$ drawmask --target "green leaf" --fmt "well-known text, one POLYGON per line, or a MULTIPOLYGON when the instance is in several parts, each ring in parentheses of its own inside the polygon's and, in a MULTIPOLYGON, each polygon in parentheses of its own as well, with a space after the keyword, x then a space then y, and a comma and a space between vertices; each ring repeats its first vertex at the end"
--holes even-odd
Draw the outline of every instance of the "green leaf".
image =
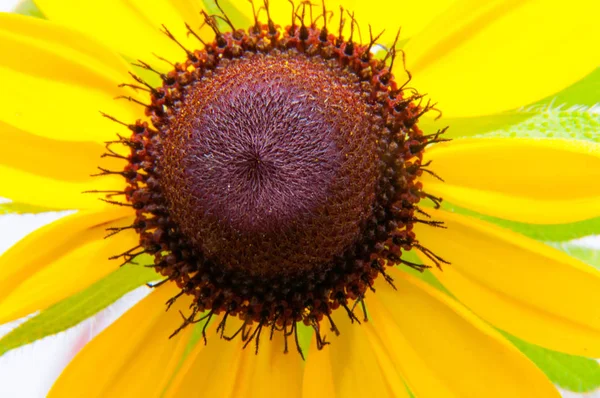
POLYGON ((534 104, 534 105, 543 105, 560 104, 565 106, 584 105, 593 106, 599 102, 600 94, 600 68, 597 69, 584 78, 558 93, 548 97, 534 104))
POLYGON ((450 127, 444 136, 448 138, 461 138, 477 136, 508 136, 557 137, 587 139, 598 142, 600 138, 597 133, 600 115, 586 112, 591 107, 599 103, 600 93, 600 67, 588 76, 559 93, 531 105, 524 109, 513 110, 494 115, 489 115, 466 118, 442 118, 438 120, 434 120, 426 115, 419 122, 420 128, 429 133, 448 126, 450 127))
POLYGON ((419 127, 424 131, 429 134, 449 126, 443 138, 463 138, 481 135, 524 122, 537 114, 533 112, 524 112, 512 111, 499 114, 465 118, 447 118, 443 117, 437 121, 427 115, 419 120, 419 127))
POLYGON ((14 214, 37 213, 47 212, 54 211, 58 211, 55 209, 47 208, 39 206, 29 204, 21 203, 10 202, 6 203, 0 203, 0 215, 9 214, 14 214))
POLYGON ((555 384, 564 389, 575 392, 590 392, 600 387, 600 364, 594 360, 562 353, 546 349, 526 342, 504 332, 501 333, 511 342, 544 372, 549 379, 555 384))
MULTIPOLYGON (((308 358, 311 340, 313 339, 314 335, 314 329, 300 322, 301 323, 297 323, 298 335, 298 342, 301 349, 306 360, 308 358)), ((331 342, 332 340, 335 344, 335 335, 333 332, 329 332, 329 327, 325 327, 327 328, 323 328, 327 337, 327 340, 331 342), (331 336, 327 336, 328 333, 331 336)), ((294 341, 290 341, 291 345, 289 349, 291 354, 297 355, 297 349, 294 341)))
POLYGON ((506 220, 478 213, 447 202, 443 202, 441 207, 445 210, 465 215, 486 221, 511 230, 517 232, 534 239, 545 241, 565 241, 575 239, 594 234, 600 233, 600 217, 568 224, 552 224, 544 225, 530 224, 506 220))
POLYGON ((14 13, 23 15, 35 17, 45 19, 45 17, 39 9, 32 0, 25 0, 20 2, 15 8, 14 13))
POLYGON ((588 106, 579 107, 567 110, 562 107, 548 107, 534 111, 520 111, 508 112, 497 115, 484 116, 471 118, 441 119, 436 121, 426 117, 420 120, 419 125, 424 132, 431 133, 442 128, 449 127, 444 136, 451 139, 472 137, 476 138, 499 137, 506 137, 511 138, 520 137, 578 139, 600 142, 600 137, 597 133, 600 129, 600 114, 588 111, 588 106))
POLYGON ((587 107, 580 109, 565 110, 560 107, 549 107, 540 111, 528 119, 513 125, 477 136, 481 138, 492 137, 511 137, 552 138, 575 139, 586 140, 594 142, 600 142, 600 135, 596 132, 600 131, 600 114, 587 111, 587 107))
POLYGON ((10 332, 0 340, 0 355, 20 346, 31 343, 44 337, 58 333, 78 324, 114 302, 128 292, 148 282, 159 279, 159 275, 151 268, 135 265, 127 264, 90 286, 86 289, 67 298, 28 320, 10 332))
MULTIPOLYGON (((248 17, 250 8, 250 4, 233 0, 222 0, 218 2, 228 17, 236 28, 241 28, 246 29, 255 22, 248 17)), ((206 11, 209 15, 222 15, 214 0, 203 0, 206 11)), ((231 27, 228 26, 224 20, 217 18, 217 23, 222 31, 231 31, 231 27)))
POLYGON ((584 247, 568 242, 551 242, 546 244, 548 244, 560 250, 565 252, 573 257, 578 259, 590 265, 600 271, 600 250, 584 247))

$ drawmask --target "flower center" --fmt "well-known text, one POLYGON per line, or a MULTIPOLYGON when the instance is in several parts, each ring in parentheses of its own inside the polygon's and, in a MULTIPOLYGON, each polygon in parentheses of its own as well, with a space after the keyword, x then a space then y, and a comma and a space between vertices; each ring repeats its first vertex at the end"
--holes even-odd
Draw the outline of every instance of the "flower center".
POLYGON ((276 54, 248 54, 242 58, 221 62, 211 73, 189 88, 178 113, 170 118, 158 162, 164 194, 169 204, 170 214, 186 236, 207 256, 230 270, 243 270, 256 275, 288 275, 325 266, 356 242, 372 209, 379 175, 377 145, 379 132, 372 108, 362 99, 357 77, 318 58, 309 58, 293 50, 276 54))
MULTIPOLYGON (((363 300, 379 275, 392 284, 385 268, 402 264, 421 270, 426 267, 403 259, 403 252, 416 248, 438 265, 444 261, 421 245, 412 231, 415 222, 441 226, 417 206, 422 197, 430 199, 437 206, 441 200, 425 193, 417 178, 429 169, 422 162, 423 151, 429 144, 440 141, 441 132, 424 136, 416 122, 431 106, 421 106, 421 95, 396 83, 390 69, 396 58, 395 44, 383 59, 376 59, 370 51, 377 38, 364 45, 342 38, 343 18, 337 36, 327 31, 328 11, 305 25, 305 2, 293 12, 291 24, 282 30, 270 19, 264 24, 257 22, 246 31, 220 32, 214 18, 205 14, 206 22, 215 31, 215 42, 204 43, 204 50, 186 50, 187 60, 165 75, 144 62, 139 65, 159 75, 164 84, 156 89, 135 75, 136 84, 124 85, 149 91, 151 103, 144 108, 151 123, 140 120, 129 126, 133 136, 118 140, 132 149, 124 172, 102 170, 106 174, 119 173, 127 180, 126 198, 137 214, 133 227, 140 235, 140 247, 119 255, 129 262, 141 253, 152 254, 156 271, 178 285, 182 294, 192 295, 194 304, 181 327, 205 318, 221 317, 218 329, 222 337, 258 341, 263 327, 297 338, 298 322, 314 327, 319 349, 326 344, 320 324, 326 317, 333 332, 339 332, 330 315, 333 311, 343 307, 352 321, 359 321, 353 308, 363 300), (226 331, 227 317, 236 316, 244 322, 238 330, 226 331)), ((176 42, 175 37, 165 28, 165 33, 176 42)), ((356 28, 352 16, 351 33, 356 28)), ((233 26, 225 14, 222 19, 233 26)))

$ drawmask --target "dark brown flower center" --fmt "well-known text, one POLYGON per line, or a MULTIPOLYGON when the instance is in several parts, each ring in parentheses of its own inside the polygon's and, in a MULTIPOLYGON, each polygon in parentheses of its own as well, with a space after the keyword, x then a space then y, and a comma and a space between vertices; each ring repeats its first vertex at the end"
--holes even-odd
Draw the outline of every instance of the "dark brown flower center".
POLYGON ((144 108, 152 123, 140 120, 128 126, 133 135, 118 141, 132 148, 125 171, 102 170, 106 174, 119 173, 127 180, 126 198, 137 214, 133 227, 140 235, 140 246, 120 255, 127 263, 143 252, 153 255, 155 270, 180 287, 182 294, 192 295, 194 303, 181 328, 202 318, 222 317, 217 329, 225 339, 236 336, 258 342, 264 326, 288 336, 296 335, 298 321, 315 328, 319 348, 326 344, 320 323, 327 317, 332 332, 340 333, 329 315, 342 306, 353 321, 359 321, 352 308, 363 301, 379 275, 392 284, 385 268, 401 263, 421 270, 425 267, 402 259, 403 252, 416 248, 438 265, 444 261, 422 246, 411 231, 417 222, 440 226, 417 206, 422 197, 431 199, 437 206, 441 200, 425 193, 417 177, 428 171, 421 158, 427 145, 439 141, 442 131, 425 136, 415 123, 430 107, 421 105, 422 95, 398 85, 389 69, 397 55, 394 46, 383 59, 375 59, 371 52, 375 39, 364 45, 344 40, 340 30, 336 36, 315 22, 329 20, 325 8, 322 15, 305 25, 304 14, 295 10, 291 25, 282 30, 270 19, 264 24, 257 22, 246 31, 220 32, 213 17, 204 15, 217 36, 201 50, 184 49, 188 59, 165 75, 144 62, 139 65, 161 76, 164 84, 156 89, 135 75, 136 89, 148 87, 151 103, 144 108), (244 321, 240 330, 226 330, 226 320, 233 315, 244 321))
POLYGON ((239 59, 224 61, 190 89, 179 111, 169 122, 158 164, 163 191, 168 201, 171 215, 182 231, 204 254, 226 268, 243 270, 255 275, 285 275, 322 267, 341 254, 357 241, 372 210, 379 175, 377 141, 380 132, 371 108, 364 100, 356 76, 328 65, 319 58, 310 59, 296 51, 275 54, 250 54, 239 59))

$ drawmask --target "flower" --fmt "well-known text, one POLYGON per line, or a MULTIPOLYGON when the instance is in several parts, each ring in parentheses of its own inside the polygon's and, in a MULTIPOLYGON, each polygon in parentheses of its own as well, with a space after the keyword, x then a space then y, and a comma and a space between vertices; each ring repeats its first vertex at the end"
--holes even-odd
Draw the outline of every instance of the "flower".
MULTIPOLYGON (((244 341, 218 339, 218 322, 208 325, 208 344, 189 347, 195 328, 185 327, 171 339, 167 338, 181 322, 179 311, 187 311, 192 297, 183 296, 165 313, 163 304, 181 291, 174 283, 164 283, 82 350, 57 381, 50 396, 98 394, 118 396, 165 395, 268 396, 360 395, 408 396, 407 388, 417 396, 557 396, 556 390, 540 371, 491 325, 526 340, 567 354, 600 357, 600 277, 592 268, 546 245, 474 217, 442 209, 424 209, 435 220, 443 221, 446 230, 416 223, 413 229, 427 248, 419 252, 428 265, 437 253, 452 264, 431 270, 447 291, 439 290, 408 273, 405 267, 388 268, 396 290, 379 278, 366 303, 369 321, 354 327, 342 309, 332 313, 340 335, 329 340, 333 343, 319 351, 314 337, 304 364, 299 355, 281 354, 288 340, 279 332, 257 351, 242 348, 244 341)), ((130 72, 146 73, 125 63, 124 59, 146 59, 154 52, 169 60, 180 60, 183 54, 177 44, 158 32, 163 23, 184 48, 195 48, 182 22, 201 27, 202 3, 180 1, 85 3, 39 0, 37 4, 50 21, 1 14, 3 58, 0 64, 6 95, 2 97, 2 145, 0 195, 19 202, 79 211, 31 234, 0 258, 0 321, 8 321, 44 309, 108 275, 117 265, 108 258, 140 244, 135 229, 120 229, 135 222, 132 208, 110 206, 81 191, 121 191, 124 185, 121 176, 88 177, 97 164, 105 170, 122 170, 119 151, 100 159, 119 126, 96 113, 101 110, 116 120, 139 120, 142 92, 130 90, 131 102, 116 101, 130 72), (103 241, 106 228, 120 230, 117 236, 103 241)), ((587 50, 598 41, 593 11, 582 14, 574 4, 547 4, 511 2, 441 1, 426 6, 379 2, 375 4, 342 3, 353 10, 364 35, 368 31, 361 21, 372 21, 374 30, 403 25, 408 69, 414 77, 410 84, 438 100, 447 124, 471 123, 484 115, 503 127, 513 114, 507 111, 542 99, 582 79, 597 67, 596 55, 587 50)), ((600 148, 590 141, 519 138, 461 138, 462 131, 453 131, 454 141, 432 145, 424 152, 433 173, 419 177, 427 194, 482 214, 525 223, 542 224, 572 223, 599 215, 600 148)), ((270 17, 275 21, 290 20, 289 8, 270 2, 270 17)), ((253 14, 241 6, 230 12, 232 26, 244 20, 251 25, 253 14)), ((393 44, 392 28, 379 39, 384 44, 393 44)), ((396 60, 394 74, 403 75, 402 63, 396 60)), ((209 38, 206 25, 199 32, 200 41, 209 38)), ((338 2, 327 1, 328 8, 336 9, 338 2)), ((167 71, 170 65, 151 67, 167 71)))

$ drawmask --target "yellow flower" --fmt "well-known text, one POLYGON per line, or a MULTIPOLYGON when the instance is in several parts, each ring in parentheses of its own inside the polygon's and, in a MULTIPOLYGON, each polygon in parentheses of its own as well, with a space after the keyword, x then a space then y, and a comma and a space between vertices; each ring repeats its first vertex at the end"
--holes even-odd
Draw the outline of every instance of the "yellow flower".
MULTIPOLYGON (((167 338, 181 323, 180 311, 189 311, 191 297, 183 296, 165 313, 163 304, 181 291, 173 282, 159 287, 84 348, 57 381, 49 396, 301 396, 409 396, 408 389, 417 397, 543 397, 559 395, 543 373, 501 335, 494 326, 532 343, 565 353, 600 358, 600 275, 587 265, 541 243, 483 221, 447 210, 426 208, 432 219, 442 221, 447 229, 416 223, 415 234, 427 248, 418 252, 429 265, 432 251, 451 263, 431 270, 450 294, 438 290, 397 267, 387 268, 397 290, 378 278, 366 301, 369 321, 355 326, 342 308, 332 313, 340 335, 327 338, 332 344, 318 351, 315 337, 304 361, 293 352, 282 354, 288 338, 277 332, 270 343, 265 336, 257 354, 240 339, 220 340, 216 321, 208 327, 208 345, 198 344, 188 353, 186 349, 195 328, 187 327, 171 339, 167 338)), ((113 100, 124 92, 120 84, 131 80, 127 72, 144 73, 124 60, 151 61, 153 52, 173 62, 184 60, 185 53, 159 30, 163 23, 186 48, 198 46, 182 21, 195 28, 203 25, 203 2, 191 0, 121 1, 92 2, 40 0, 36 3, 49 21, 7 14, 0 14, 0 74, 3 86, 1 102, 0 195, 18 202, 79 211, 31 234, 0 257, 0 324, 49 307, 105 277, 118 265, 108 258, 139 245, 139 235, 130 228, 109 239, 103 239, 107 228, 118 228, 135 223, 132 208, 112 206, 82 191, 123 191, 122 176, 89 177, 97 165, 108 170, 122 170, 123 164, 119 158, 103 157, 106 142, 128 130, 99 115, 98 110, 128 123, 144 117, 137 103, 113 100)), ((374 32, 387 29, 380 40, 386 46, 393 42, 396 28, 402 25, 407 68, 413 75, 410 84, 438 101, 453 137, 462 136, 452 125, 467 125, 482 115, 501 126, 509 111, 552 95, 587 76, 598 66, 596 46, 600 37, 596 19, 600 7, 597 2, 435 0, 431 2, 372 1, 327 1, 327 8, 337 11, 339 5, 354 11, 364 40, 371 22, 374 32)), ((489 216, 533 224, 563 224, 600 216, 600 146, 589 141, 516 138, 461 138, 427 147, 424 158, 445 183, 426 173, 420 178, 427 194, 489 216)), ((288 2, 272 0, 269 17, 283 25, 292 18, 288 2)), ((227 10, 234 24, 254 22, 249 4, 227 10)), ((393 71, 400 81, 404 75, 402 63, 397 57, 393 71)), ((199 34, 204 41, 212 41, 212 32, 205 24, 199 34)), ((148 102, 146 93, 129 90, 135 101, 148 102)), ((159 60, 153 68, 165 73, 173 67, 159 60)))

